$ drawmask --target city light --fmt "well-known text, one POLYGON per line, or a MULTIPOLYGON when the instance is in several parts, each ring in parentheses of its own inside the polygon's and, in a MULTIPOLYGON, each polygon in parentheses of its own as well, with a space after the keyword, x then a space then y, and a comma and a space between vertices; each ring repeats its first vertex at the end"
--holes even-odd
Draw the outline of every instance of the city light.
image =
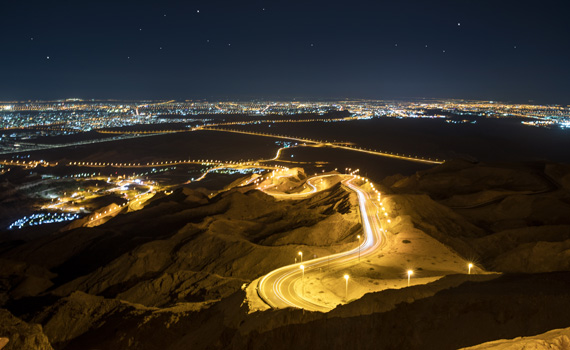
POLYGON ((570 24, 566 2, 476 1, 244 2, 222 0, 157 2, 4 1, 0 119, 0 242, 0 349, 24 347, 48 348, 273 349, 466 349, 563 347, 568 340, 570 273, 568 239, 570 209, 570 24))
POLYGON ((25 216, 9 225, 7 229, 21 229, 28 226, 36 226, 45 224, 58 223, 78 219, 81 215, 74 213, 36 213, 29 216, 25 216))

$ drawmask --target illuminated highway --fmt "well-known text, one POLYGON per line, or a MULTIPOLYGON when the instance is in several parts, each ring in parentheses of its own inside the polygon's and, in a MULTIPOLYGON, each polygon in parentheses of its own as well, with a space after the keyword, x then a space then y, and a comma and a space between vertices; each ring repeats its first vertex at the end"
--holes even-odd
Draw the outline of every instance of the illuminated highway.
POLYGON ((56 162, 52 163, 41 160, 31 160, 27 161, 21 160, 23 161, 18 160, 14 161, 15 160, 2 160, 0 163, 1 165, 12 166, 18 166, 26 168, 34 168, 38 166, 45 166, 43 167, 51 166, 55 166, 59 163, 56 162))
MULTIPOLYGON (((350 175, 337 175, 346 178, 341 182, 349 189, 357 193, 364 235, 360 247, 344 252, 283 267, 275 270, 262 277, 258 283, 258 294, 264 302, 273 308, 283 308, 292 307, 315 311, 329 311, 330 307, 323 305, 316 304, 314 300, 307 299, 295 289, 295 285, 299 283, 303 284, 303 274, 309 274, 313 271, 318 271, 322 268, 337 270, 351 266, 357 263, 359 259, 375 253, 384 245, 384 233, 379 214, 379 209, 371 195, 370 191, 366 191, 357 183, 362 182, 358 176, 350 175), (302 264, 304 267, 304 271, 300 269, 302 264)), ((379 193, 372 187, 374 195, 379 197, 379 193)), ((318 188, 314 187, 310 193, 316 192, 318 188)), ((316 176, 313 180, 323 176, 316 176)))
POLYGON ((140 168, 159 167, 177 165, 193 164, 204 165, 213 165, 221 167, 256 167, 271 170, 278 168, 284 168, 277 165, 271 166, 264 166, 257 163, 260 162, 270 161, 277 158, 266 160, 260 160, 255 162, 251 161, 247 162, 211 160, 177 160, 157 162, 137 163, 125 163, 103 162, 70 162, 65 165, 70 166, 92 167, 97 168, 108 167, 123 168, 140 168))
POLYGON ((38 144, 30 142, 26 142, 22 141, 19 142, 20 146, 25 146, 18 149, 2 151, 0 151, 0 154, 11 154, 43 150, 59 148, 65 148, 69 147, 87 145, 108 142, 129 139, 154 136, 159 134, 153 133, 155 134, 128 134, 122 133, 122 135, 107 138, 97 139, 89 139, 89 140, 73 142, 61 144, 38 144))

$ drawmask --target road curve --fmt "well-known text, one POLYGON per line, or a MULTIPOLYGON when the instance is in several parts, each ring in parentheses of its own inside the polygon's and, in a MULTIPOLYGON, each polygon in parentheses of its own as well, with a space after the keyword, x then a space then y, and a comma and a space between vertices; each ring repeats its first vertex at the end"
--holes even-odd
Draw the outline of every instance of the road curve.
MULTIPOLYGON (((325 312, 331 310, 329 306, 317 304, 297 292, 293 286, 304 276, 300 266, 304 265, 306 274, 319 268, 339 269, 348 267, 357 263, 359 259, 359 247, 348 251, 283 267, 270 272, 259 280, 257 288, 258 294, 264 302, 273 308, 283 308, 292 307, 315 311, 325 312)), ((357 177, 352 175, 343 175, 347 178, 341 182, 347 187, 357 193, 363 230, 363 239, 360 246, 360 259, 375 253, 383 244, 384 231, 379 216, 379 209, 372 199, 369 193, 361 189, 355 182, 359 181, 357 177)))

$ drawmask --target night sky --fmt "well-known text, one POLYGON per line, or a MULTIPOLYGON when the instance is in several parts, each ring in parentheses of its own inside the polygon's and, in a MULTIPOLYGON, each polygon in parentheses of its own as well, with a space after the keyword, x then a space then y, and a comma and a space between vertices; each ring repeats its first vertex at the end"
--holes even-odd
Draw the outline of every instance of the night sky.
POLYGON ((482 99, 503 101, 570 104, 570 22, 564 1, 354 1, 45 1, 5 0, 0 3, 0 100, 24 99, 83 98, 153 99, 352 98, 383 99, 424 97, 482 99))

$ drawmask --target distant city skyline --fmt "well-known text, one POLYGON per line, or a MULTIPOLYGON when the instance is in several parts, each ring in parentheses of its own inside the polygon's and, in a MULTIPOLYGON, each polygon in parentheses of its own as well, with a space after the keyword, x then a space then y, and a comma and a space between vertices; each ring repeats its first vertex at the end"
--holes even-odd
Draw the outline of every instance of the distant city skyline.
POLYGON ((0 23, 3 45, 0 61, 0 100, 48 100, 75 97, 85 99, 280 99, 358 98, 375 99, 454 98, 522 103, 570 105, 570 44, 567 39, 570 29, 561 1, 500 1, 408 1, 404 2, 366 1, 343 2, 261 1, 242 3, 221 0, 214 2, 201 1, 179 2, 134 1, 85 3, 28 1, 3 4, 3 17, 0 23))

